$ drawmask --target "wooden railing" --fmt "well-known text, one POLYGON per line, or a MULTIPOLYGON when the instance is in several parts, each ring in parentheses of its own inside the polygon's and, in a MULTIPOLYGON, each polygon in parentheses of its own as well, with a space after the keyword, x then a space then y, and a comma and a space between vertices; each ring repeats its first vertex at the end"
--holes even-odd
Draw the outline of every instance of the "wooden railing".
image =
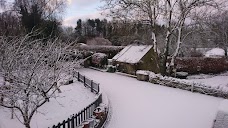
POLYGON ((101 102, 102 104, 102 95, 100 94, 98 98, 92 103, 87 107, 83 109, 83 110, 76 114, 72 115, 72 117, 67 119, 68 120, 63 120, 63 121, 58 123, 58 124, 51 127, 52 128, 76 128, 84 121, 92 117, 93 113, 93 111, 94 111, 96 107, 98 107, 101 102))
POLYGON ((91 92, 98 94, 99 94, 98 98, 92 103, 88 106, 83 109, 83 110, 76 114, 74 114, 69 118, 67 120, 63 120, 63 121, 58 123, 57 125, 54 125, 50 128, 75 128, 79 126, 83 121, 87 120, 92 117, 93 113, 93 112, 102 102, 102 96, 101 92, 99 95, 100 87, 99 89, 99 84, 90 79, 83 75, 78 72, 76 72, 72 75, 79 81, 85 84, 83 85, 89 88, 90 88, 91 92))
POLYGON ((99 85, 99 84, 95 82, 92 80, 91 80, 85 76, 79 73, 80 72, 75 72, 73 76, 76 78, 77 78, 77 80, 84 83, 84 86, 88 87, 89 89, 90 87, 91 92, 98 94, 100 90, 99 85))

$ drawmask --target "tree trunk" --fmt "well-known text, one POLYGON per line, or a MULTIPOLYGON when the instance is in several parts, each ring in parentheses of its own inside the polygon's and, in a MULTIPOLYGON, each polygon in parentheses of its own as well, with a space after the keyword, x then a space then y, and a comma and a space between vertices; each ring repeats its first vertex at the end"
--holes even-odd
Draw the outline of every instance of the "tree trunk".
POLYGON ((225 55, 226 58, 227 56, 227 47, 224 47, 225 55))
POLYGON ((157 42, 155 33, 153 31, 151 32, 152 34, 152 38, 151 39, 153 40, 153 44, 154 52, 156 52, 158 54, 157 46, 157 42))
POLYGON ((170 36, 171 34, 168 30, 166 36, 165 42, 166 40, 165 45, 164 53, 162 59, 162 64, 161 73, 162 75, 166 75, 167 66, 166 65, 169 51, 170 36))
POLYGON ((177 46, 173 56, 172 55, 171 61, 169 67, 169 73, 171 76, 172 72, 175 74, 176 70, 176 67, 175 60, 180 50, 180 47, 182 43, 181 39, 182 31, 182 27, 178 27, 178 33, 177 46))
POLYGON ((29 123, 24 123, 25 127, 27 128, 31 128, 29 123))

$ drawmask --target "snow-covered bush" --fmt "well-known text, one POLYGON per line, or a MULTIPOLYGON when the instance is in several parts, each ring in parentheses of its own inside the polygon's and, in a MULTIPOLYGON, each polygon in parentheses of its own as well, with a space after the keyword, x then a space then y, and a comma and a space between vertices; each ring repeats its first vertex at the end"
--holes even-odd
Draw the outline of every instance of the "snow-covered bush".
POLYGON ((92 55, 92 65, 97 67, 101 67, 104 68, 104 66, 108 64, 108 58, 106 54, 102 53, 96 53, 92 55))

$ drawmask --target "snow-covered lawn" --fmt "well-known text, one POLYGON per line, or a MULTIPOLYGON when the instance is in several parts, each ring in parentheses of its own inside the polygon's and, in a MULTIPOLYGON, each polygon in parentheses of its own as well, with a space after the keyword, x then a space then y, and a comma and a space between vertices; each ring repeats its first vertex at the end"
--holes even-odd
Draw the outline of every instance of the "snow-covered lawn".
POLYGON ((134 78, 132 78, 112 73, 101 72, 89 69, 82 69, 79 71, 83 74, 100 83, 101 88, 105 91, 110 101, 111 105, 111 111, 112 115, 109 124, 106 128, 211 128, 214 120, 216 116, 219 104, 223 99, 205 95, 168 87, 153 84, 146 82, 139 81, 134 78))
MULTIPOLYGON (((43 128, 52 127, 52 125, 56 125, 57 123, 62 121, 66 119, 72 115, 77 113, 87 106, 95 100, 95 94, 91 93, 90 90, 85 88, 82 83, 77 82, 69 85, 64 85, 60 88, 62 92, 63 93, 57 93, 56 91, 56 97, 49 100, 51 101, 47 103, 42 106, 34 116, 31 123, 31 127, 34 128, 43 128)), ((2 107, 0 107, 0 128, 24 128, 24 127, 16 118, 12 120, 11 118, 10 120, 10 110, 2 107)))
POLYGON ((203 74, 190 76, 188 77, 189 81, 191 81, 204 84, 204 85, 213 87, 214 88, 218 88, 223 90, 224 91, 228 92, 228 72, 225 72, 225 73, 214 75, 209 75, 203 74))

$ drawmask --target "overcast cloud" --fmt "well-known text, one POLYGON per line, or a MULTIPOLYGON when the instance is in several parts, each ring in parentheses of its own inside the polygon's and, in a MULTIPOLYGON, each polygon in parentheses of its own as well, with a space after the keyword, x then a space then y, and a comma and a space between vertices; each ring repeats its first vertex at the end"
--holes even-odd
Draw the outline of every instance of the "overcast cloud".
POLYGON ((82 19, 85 20, 89 18, 93 19, 94 18, 103 18, 103 16, 101 16, 99 9, 98 11, 99 7, 103 4, 99 1, 101 0, 68 0, 68 4, 64 18, 63 23, 64 26, 70 26, 75 27, 78 19, 82 19))

